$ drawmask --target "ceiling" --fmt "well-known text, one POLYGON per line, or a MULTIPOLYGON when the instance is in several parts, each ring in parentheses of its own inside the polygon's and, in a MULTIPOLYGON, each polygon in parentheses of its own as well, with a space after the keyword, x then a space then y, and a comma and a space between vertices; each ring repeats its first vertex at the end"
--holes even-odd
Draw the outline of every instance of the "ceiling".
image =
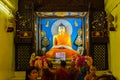
POLYGON ((34 10, 37 11, 85 11, 89 9, 89 7, 93 8, 94 9, 104 9, 104 0, 33 0, 34 4, 34 10))

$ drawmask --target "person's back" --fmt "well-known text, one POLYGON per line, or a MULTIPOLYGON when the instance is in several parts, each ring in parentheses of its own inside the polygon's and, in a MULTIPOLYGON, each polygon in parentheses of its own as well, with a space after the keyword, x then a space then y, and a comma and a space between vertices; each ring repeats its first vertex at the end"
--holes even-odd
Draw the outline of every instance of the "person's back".
POLYGON ((71 66, 68 71, 69 72, 69 76, 70 80, 78 80, 78 79, 81 74, 80 70, 75 67, 75 63, 73 62, 72 61, 71 66))
POLYGON ((65 61, 61 61, 61 68, 58 68, 56 71, 56 80, 71 80, 69 78, 69 74, 67 70, 65 69, 66 63, 65 61))
POLYGON ((96 71, 96 67, 91 67, 90 69, 90 73, 85 76, 84 79, 85 80, 96 80, 97 78, 96 71))
POLYGON ((42 79, 40 80, 55 80, 55 74, 50 71, 48 70, 50 69, 43 69, 42 79))
POLYGON ((107 74, 99 76, 96 80, 118 80, 112 75, 105 75, 107 74))
POLYGON ((48 62, 45 68, 43 68, 42 72, 42 76, 41 80, 55 80, 55 73, 52 69, 53 65, 51 62, 48 62))

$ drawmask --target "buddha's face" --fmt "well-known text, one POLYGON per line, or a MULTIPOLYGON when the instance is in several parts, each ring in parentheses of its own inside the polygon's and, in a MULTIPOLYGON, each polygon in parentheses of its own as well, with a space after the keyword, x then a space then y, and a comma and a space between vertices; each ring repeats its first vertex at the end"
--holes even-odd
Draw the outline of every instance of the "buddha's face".
POLYGON ((58 32, 61 33, 65 33, 66 30, 64 26, 59 26, 58 28, 58 32))

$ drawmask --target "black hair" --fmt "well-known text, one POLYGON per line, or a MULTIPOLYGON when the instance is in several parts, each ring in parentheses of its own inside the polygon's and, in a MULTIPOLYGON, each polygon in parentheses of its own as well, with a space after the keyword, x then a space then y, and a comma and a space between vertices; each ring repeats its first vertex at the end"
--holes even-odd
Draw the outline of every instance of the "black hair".
POLYGON ((49 68, 53 68, 53 63, 52 62, 48 62, 48 66, 49 68))
POLYGON ((36 70, 39 71, 37 67, 33 66, 28 66, 26 69, 26 71, 25 80, 30 80, 28 76, 29 75, 31 74, 32 70, 36 70))
POLYGON ((50 77, 50 72, 48 68, 43 68, 43 73, 45 77, 50 77))
POLYGON ((98 77, 97 80, 101 79, 106 80, 116 80, 116 78, 112 75, 102 75, 98 77))
POLYGON ((62 60, 61 61, 61 67, 65 67, 66 65, 66 61, 62 60))

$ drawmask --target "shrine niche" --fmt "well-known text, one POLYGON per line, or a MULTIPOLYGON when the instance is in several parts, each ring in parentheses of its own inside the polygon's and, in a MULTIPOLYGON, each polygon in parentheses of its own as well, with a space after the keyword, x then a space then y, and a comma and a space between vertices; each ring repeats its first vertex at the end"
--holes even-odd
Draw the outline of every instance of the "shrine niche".
MULTIPOLYGON (((78 30, 74 30, 73 32, 75 33, 74 39, 72 41, 73 49, 77 51, 83 55, 90 55, 94 54, 95 55, 99 52, 103 50, 104 53, 108 53, 106 52, 108 39, 102 36, 108 35, 107 34, 107 30, 103 35, 100 31, 100 35, 98 35, 99 33, 91 27, 93 25, 91 24, 94 19, 92 15, 97 10, 98 12, 102 10, 104 10, 104 0, 19 0, 18 4, 19 4, 18 10, 22 16, 23 14, 25 19, 26 20, 30 20, 26 26, 23 25, 22 27, 17 24, 16 30, 15 45, 15 52, 16 56, 15 54, 16 61, 15 59, 16 70, 21 71, 21 70, 25 70, 26 67, 29 62, 30 57, 34 50, 36 54, 37 55, 42 56, 46 54, 47 51, 51 49, 52 45, 52 36, 51 38, 47 35, 52 33, 51 32, 50 27, 51 29, 51 21, 47 20, 51 18, 54 23, 55 19, 64 19, 68 21, 69 22, 68 18, 71 19, 70 24, 72 24, 73 28, 78 30), (103 44, 103 48, 100 48, 99 47, 99 45, 102 46, 98 43, 102 43, 102 42, 107 44, 103 44), (80 20, 80 17, 83 22, 78 23, 78 20, 80 20), (78 27, 81 23, 82 26, 78 28, 78 27), (45 22, 41 25, 41 21, 45 22), (44 28, 48 29, 48 31, 44 30, 44 28), (94 46, 97 49, 92 49, 94 46), (98 44, 97 47, 96 46, 95 44, 98 44), (93 50, 97 50, 96 52, 93 50), (98 50, 99 48, 100 50, 100 51, 98 50)), ((105 67, 101 64, 103 63, 98 62, 101 69, 101 66, 103 66, 102 70, 105 67)), ((94 60, 94 62, 96 66, 97 64, 95 62, 100 60, 94 60)), ((91 56, 95 59, 98 59, 99 57, 95 58, 97 57, 91 56)), ((107 59, 106 57, 104 60, 107 59)), ((62 53, 63 55, 65 54, 63 53, 62 53)), ((98 67, 97 67, 98 69, 100 68, 98 67)))
MULTIPOLYGON (((37 40, 34 42, 38 42, 36 44, 36 52, 38 51, 37 55, 46 55, 48 51, 50 51, 52 47, 57 48, 59 48, 57 47, 63 48, 65 49, 66 47, 71 49, 77 53, 81 55, 85 55, 90 53, 88 53, 89 47, 89 43, 88 45, 89 40, 89 36, 87 35, 89 35, 88 28, 89 28, 88 23, 88 12, 36 12, 37 16, 39 16, 39 18, 37 22, 38 22, 39 26, 34 30, 37 30, 35 34, 36 35, 37 35, 35 40, 37 40), (69 46, 64 45, 64 47, 62 43, 60 46, 54 46, 54 41, 53 43, 54 39, 53 38, 56 33, 57 35, 57 28, 60 26, 65 26, 67 32, 65 32, 69 34, 71 38, 70 43, 71 43, 71 47, 69 46), (84 52, 86 51, 87 53, 84 52)), ((69 58, 72 56, 67 55, 65 56, 67 57, 69 56, 69 58)), ((65 38, 67 37, 63 37, 63 41, 65 38)), ((51 58, 55 58, 55 54, 54 57, 51 58)), ((57 51, 60 52, 62 51, 57 51)), ((62 52, 64 52, 63 50, 62 52)))

